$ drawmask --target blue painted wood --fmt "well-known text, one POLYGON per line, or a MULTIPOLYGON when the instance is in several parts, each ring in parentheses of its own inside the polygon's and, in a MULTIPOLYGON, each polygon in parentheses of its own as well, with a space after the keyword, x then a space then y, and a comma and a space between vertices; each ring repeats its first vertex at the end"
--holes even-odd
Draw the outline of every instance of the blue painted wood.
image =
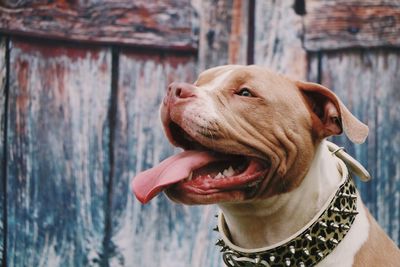
POLYGON ((7 161, 7 200, 8 222, 7 243, 7 261, 9 266, 97 266, 101 263, 105 218, 104 207, 107 200, 108 162, 108 144, 109 140, 108 113, 110 98, 110 70, 111 54, 108 49, 53 45, 45 43, 32 43, 12 38, 10 60, 10 89, 8 119, 7 161))
POLYGON ((116 161, 115 172, 113 176, 112 221, 112 246, 114 250, 110 252, 110 266, 172 267, 201 266, 222 266, 220 256, 217 249, 213 244, 216 237, 212 230, 217 220, 212 216, 216 214, 215 207, 193 207, 178 205, 171 202, 162 194, 155 198, 148 205, 143 205, 135 199, 128 185, 136 173, 150 167, 175 152, 164 136, 159 119, 158 110, 168 84, 174 80, 189 81, 194 81, 195 63, 193 57, 176 57, 172 56, 162 57, 153 54, 143 55, 123 52, 120 57, 119 70, 117 117, 116 131, 114 143, 114 156, 116 161))
MULTIPOLYGON (((353 51, 329 53, 323 53, 320 62, 322 83, 336 92, 353 114, 369 126, 370 132, 365 144, 359 145, 354 145, 345 137, 334 138, 335 142, 342 145, 364 165, 372 175, 372 180, 367 183, 357 181, 358 188, 366 205, 382 227, 395 242, 400 246, 400 106, 400 96, 398 85, 400 81, 399 71, 400 65, 400 53, 396 51, 374 50, 372 51, 353 51)), ((317 64, 316 60, 312 61, 317 64)))
POLYGON ((4 218, 4 202, 5 194, 4 181, 5 177, 4 166, 5 162, 4 153, 4 142, 5 126, 6 92, 6 39, 0 35, 0 265, 4 264, 3 263, 4 257, 4 218))

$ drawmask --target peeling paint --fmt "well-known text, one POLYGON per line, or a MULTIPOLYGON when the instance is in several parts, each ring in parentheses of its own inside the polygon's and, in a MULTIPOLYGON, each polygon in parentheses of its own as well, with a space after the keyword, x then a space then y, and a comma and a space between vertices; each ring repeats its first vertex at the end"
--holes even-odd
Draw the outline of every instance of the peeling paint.
POLYGON ((100 259, 104 229, 104 203, 107 191, 105 184, 108 178, 108 112, 110 101, 110 74, 111 52, 107 49, 96 51, 80 49, 62 48, 60 53, 37 53, 44 48, 31 43, 28 50, 15 39, 12 43, 10 63, 12 71, 10 78, 10 96, 8 152, 8 224, 8 265, 13 266, 56 266, 60 262, 65 266, 91 266, 100 259), (77 52, 81 56, 69 58, 77 52), (107 69, 99 66, 108 65, 107 69))

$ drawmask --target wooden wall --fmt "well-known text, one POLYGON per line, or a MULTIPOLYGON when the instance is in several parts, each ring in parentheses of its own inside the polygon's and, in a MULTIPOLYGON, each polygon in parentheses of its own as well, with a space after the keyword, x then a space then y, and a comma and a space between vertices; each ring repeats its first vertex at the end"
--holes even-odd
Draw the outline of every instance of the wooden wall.
POLYGON ((141 205, 129 192, 129 182, 136 173, 151 166, 175 152, 162 134, 158 117, 158 107, 167 86, 172 80, 193 81, 200 71, 212 66, 230 63, 263 65, 285 73, 294 78, 320 82, 335 91, 355 114, 369 125, 371 131, 366 144, 354 145, 344 138, 335 139, 366 166, 374 178, 370 183, 357 182, 364 201, 389 235, 399 244, 400 240, 400 113, 399 74, 400 55, 398 34, 399 4, 394 1, 336 1, 186 0, 159 0, 155 6, 148 1, 42 1, 1 1, 0 6, 0 151, 0 262, 5 266, 106 266, 177 267, 223 266, 220 255, 214 244, 217 234, 211 230, 216 222, 214 215, 217 211, 215 206, 195 207, 176 205, 160 195, 147 205, 141 205), (378 10, 386 10, 385 16, 378 10))
POLYGON ((6 78, 7 74, 6 71, 7 67, 6 64, 7 60, 6 53, 6 45, 7 43, 4 37, 1 37, 0 40, 0 182, 0 245, 0 263, 4 263, 5 235, 6 228, 5 214, 6 216, 5 202, 6 198, 5 197, 6 174, 5 161, 5 127, 6 123, 5 119, 6 103, 6 78))
POLYGON ((109 172, 109 154, 108 149, 110 126, 108 114, 111 95, 111 54, 109 48, 90 48, 29 42, 12 37, 11 42, 8 108, 7 143, 7 193, 7 261, 10 266, 49 266, 72 265, 79 263, 83 266, 98 260, 103 253, 102 247, 105 231, 105 212, 104 207, 107 201, 109 172))

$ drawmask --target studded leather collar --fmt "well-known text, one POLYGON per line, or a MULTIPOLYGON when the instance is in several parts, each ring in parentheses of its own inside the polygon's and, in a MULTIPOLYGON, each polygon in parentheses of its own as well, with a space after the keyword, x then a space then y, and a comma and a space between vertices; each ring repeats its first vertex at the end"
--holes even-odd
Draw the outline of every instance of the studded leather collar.
POLYGON ((314 266, 321 261, 338 246, 341 241, 346 235, 354 221, 357 214, 357 197, 356 188, 353 180, 344 163, 340 163, 346 172, 338 189, 329 199, 323 210, 306 226, 288 240, 273 246, 257 249, 244 249, 237 246, 232 243, 227 236, 228 231, 222 211, 218 217, 218 225, 216 229, 221 235, 216 244, 221 247, 222 256, 226 265, 230 267, 283 267, 290 266, 307 267, 314 266))

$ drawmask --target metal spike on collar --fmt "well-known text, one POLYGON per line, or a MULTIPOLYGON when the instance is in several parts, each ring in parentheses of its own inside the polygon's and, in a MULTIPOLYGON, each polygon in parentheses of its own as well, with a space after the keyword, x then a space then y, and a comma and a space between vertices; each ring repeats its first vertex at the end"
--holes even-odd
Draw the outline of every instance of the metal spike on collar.
POLYGON ((317 255, 319 258, 320 259, 321 259, 325 256, 324 255, 320 250, 319 252, 318 250, 317 255))
POLYGON ((287 266, 291 266, 291 262, 289 258, 286 258, 285 261, 285 265, 287 266))
POLYGON ((224 241, 220 238, 219 239, 218 238, 215 244, 215 245, 220 246, 224 246, 225 245, 224 241))
POLYGON ((295 247, 294 246, 290 246, 289 249, 289 251, 293 254, 295 254, 296 250, 295 252, 295 247))
POLYGON ((261 257, 258 255, 255 259, 255 263, 256 265, 254 266, 258 266, 261 262, 261 257))
POLYGON ((318 221, 319 225, 325 228, 327 228, 328 227, 326 223, 323 221, 319 221, 319 223, 318 221))
POLYGON ((333 245, 337 245, 339 243, 337 239, 333 238, 332 238, 328 240, 330 241, 329 242, 333 244, 333 245))
POLYGON ((326 242, 326 239, 324 237, 320 236, 317 237, 319 241, 320 240, 322 242, 326 242))
POLYGON ((340 224, 340 228, 344 230, 349 230, 350 228, 351 227, 345 224, 340 224))
POLYGON ((269 262, 274 262, 276 258, 274 255, 270 255, 269 260, 271 261, 269 262))
POLYGON ((309 256, 310 254, 307 248, 303 248, 302 251, 305 255, 309 256))
POLYGON ((330 210, 334 212, 341 212, 341 210, 339 208, 335 207, 331 207, 330 210))
POLYGON ((300 262, 299 265, 299 267, 305 267, 305 264, 302 262, 300 262))
POLYGON ((307 239, 310 241, 312 241, 313 238, 312 237, 310 234, 306 234, 305 237, 307 239))
POLYGON ((329 225, 330 228, 335 229, 339 229, 340 225, 339 227, 339 224, 333 222, 332 221, 329 225))
POLYGON ((342 210, 339 210, 338 213, 339 213, 347 215, 351 215, 353 216, 358 214, 358 212, 356 211, 352 211, 346 208, 342 210))

